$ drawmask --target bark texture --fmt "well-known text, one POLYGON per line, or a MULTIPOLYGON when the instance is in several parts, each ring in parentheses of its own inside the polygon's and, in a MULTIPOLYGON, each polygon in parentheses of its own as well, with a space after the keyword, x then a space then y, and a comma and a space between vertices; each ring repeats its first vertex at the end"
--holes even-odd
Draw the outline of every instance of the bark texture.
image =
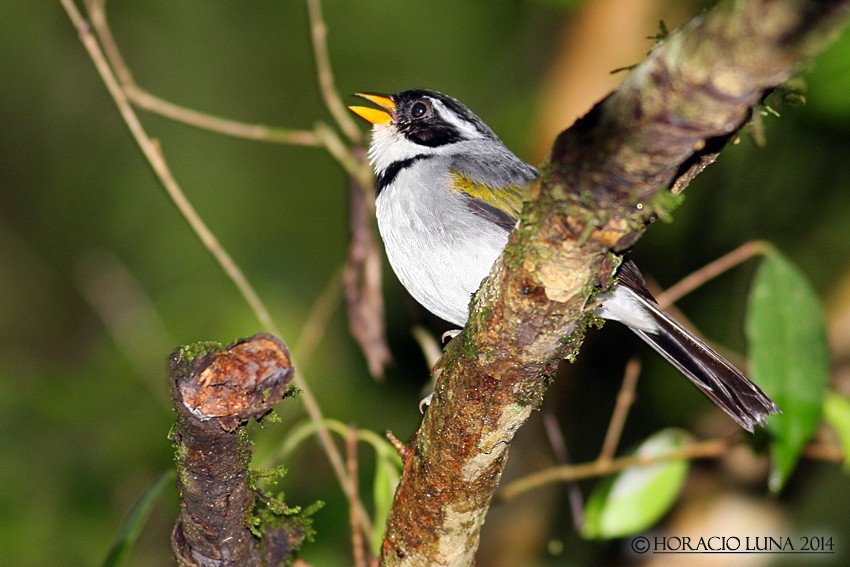
POLYGON ((541 402, 548 381, 562 358, 574 356, 583 338, 587 304, 595 291, 608 287, 620 253, 633 246, 653 220, 668 213, 678 202, 676 195, 716 157, 717 153, 748 119, 754 106, 831 40, 847 19, 849 1, 781 0, 728 0, 676 31, 631 72, 624 85, 556 139, 539 181, 529 187, 520 225, 512 234, 507 248, 478 293, 466 328, 448 347, 433 401, 405 458, 403 475, 388 522, 381 558, 383 565, 472 565, 481 526, 505 464, 512 436, 541 402))
POLYGON ((172 395, 178 418, 171 436, 176 448, 177 482, 181 500, 181 513, 172 534, 172 546, 180 566, 207 567, 279 565, 289 558, 305 536, 297 524, 283 524, 264 532, 260 539, 248 528, 259 494, 251 485, 248 468, 253 448, 242 430, 247 420, 261 418, 284 396, 293 374, 289 353, 284 344, 272 335, 259 334, 223 348, 212 345, 199 345, 181 350, 172 355, 172 395))

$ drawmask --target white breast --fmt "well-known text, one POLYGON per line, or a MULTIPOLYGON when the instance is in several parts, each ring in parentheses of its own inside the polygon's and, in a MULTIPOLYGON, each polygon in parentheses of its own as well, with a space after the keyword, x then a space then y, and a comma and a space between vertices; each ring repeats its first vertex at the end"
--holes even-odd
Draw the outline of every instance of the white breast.
POLYGON ((398 278, 415 299, 436 315, 456 325, 463 326, 468 318, 468 306, 471 296, 478 288, 507 242, 508 233, 501 228, 473 214, 467 209, 460 195, 449 190, 436 188, 433 182, 448 174, 448 171, 438 169, 433 160, 422 160, 400 173, 392 185, 384 189, 378 196, 376 205, 378 225, 390 263, 398 278), (431 180, 430 184, 423 183, 424 179, 431 180))

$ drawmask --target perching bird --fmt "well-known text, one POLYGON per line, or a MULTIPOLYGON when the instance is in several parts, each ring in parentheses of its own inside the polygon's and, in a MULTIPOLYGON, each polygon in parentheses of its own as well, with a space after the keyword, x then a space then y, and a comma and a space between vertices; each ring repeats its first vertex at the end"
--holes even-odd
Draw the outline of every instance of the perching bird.
MULTIPOLYGON (((483 121, 458 100, 436 91, 415 89, 393 95, 357 94, 382 108, 352 106, 348 108, 374 125, 369 155, 376 174, 376 209, 378 225, 391 267, 410 294, 429 311, 454 324, 465 326, 471 296, 478 288, 507 243, 509 232, 516 226, 521 206, 523 186, 538 177, 538 171, 515 156, 483 121)), ((755 424, 763 424, 767 415, 780 412, 774 402, 730 363, 661 310, 645 286, 637 267, 630 261, 624 261, 618 273, 618 282, 611 292, 597 297, 601 302, 594 312, 601 317, 622 322, 689 378, 713 402, 751 433, 755 424)))

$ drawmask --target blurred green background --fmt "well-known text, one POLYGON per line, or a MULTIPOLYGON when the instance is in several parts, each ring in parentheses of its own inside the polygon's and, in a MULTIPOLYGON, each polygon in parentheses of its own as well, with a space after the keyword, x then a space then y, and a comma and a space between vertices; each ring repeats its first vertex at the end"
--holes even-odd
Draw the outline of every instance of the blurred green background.
MULTIPOLYGON (((126 512, 157 476, 172 466, 166 358, 176 345, 203 340, 227 341, 262 330, 245 303, 174 209, 132 140, 59 2, 0 2, 2 77, 0 112, 0 565, 94 565, 102 562, 126 512)), ((521 157, 538 162, 549 140, 621 79, 608 71, 635 63, 648 51, 661 18, 673 27, 705 6, 705 2, 511 0, 406 2, 329 0, 324 4, 331 56, 340 92, 391 92, 423 86, 454 94, 481 115, 521 157), (573 116, 557 114, 571 104, 573 116)), ((778 105, 781 116, 765 118, 767 145, 759 149, 746 134, 691 186, 672 223, 652 227, 633 254, 647 274, 665 286, 750 239, 771 240, 800 266, 824 297, 835 355, 835 386, 848 393, 850 273, 850 37, 846 36, 806 71, 806 105, 778 105)), ((348 182, 341 168, 321 150, 244 141, 199 130, 141 112, 185 193, 267 302, 286 342, 295 344, 311 306, 344 261, 347 245, 348 182)), ((133 2, 110 0, 107 7, 113 31, 139 85, 175 103, 233 119, 309 130, 317 120, 331 120, 318 95, 305 2, 133 2)), ((566 369, 547 399, 547 410, 557 414, 576 462, 597 456, 626 359, 637 352, 646 363, 623 446, 665 426, 678 425, 710 435, 728 424, 696 391, 622 330, 613 325, 590 335, 579 363, 566 369)), ((406 439, 421 419, 416 407, 428 369, 410 333, 411 324, 423 321, 437 332, 446 328, 421 314, 388 271, 384 277, 393 365, 382 384, 371 379, 339 305, 315 354, 302 369, 329 417, 406 439)), ((686 493, 665 527, 674 535, 695 510, 747 518, 770 535, 812 534, 836 537, 839 552, 831 565, 848 560, 850 492, 837 464, 805 461, 787 490, 775 500, 765 496, 763 462, 740 456, 694 466, 686 493)), ((483 536, 480 565, 611 565, 628 560, 622 542, 582 542, 572 531, 563 489, 556 487, 493 509, 483 536)), ((297 450, 283 485, 291 504, 328 503, 316 516, 317 540, 303 551, 313 565, 350 565, 347 508, 323 455, 312 441, 297 450)), ((754 261, 686 297, 679 305, 707 336, 735 352, 746 353, 741 324, 754 261)), ((170 489, 159 502, 127 564, 140 566, 172 564, 168 539, 177 512, 176 491, 170 489)), ((518 437, 506 477, 552 464, 537 416, 518 437)), ((297 399, 279 410, 284 422, 257 429, 259 459, 266 457, 305 415, 297 399)), ((363 451, 363 487, 368 495, 371 460, 363 451)), ((696 535, 718 535, 708 526, 696 535)))

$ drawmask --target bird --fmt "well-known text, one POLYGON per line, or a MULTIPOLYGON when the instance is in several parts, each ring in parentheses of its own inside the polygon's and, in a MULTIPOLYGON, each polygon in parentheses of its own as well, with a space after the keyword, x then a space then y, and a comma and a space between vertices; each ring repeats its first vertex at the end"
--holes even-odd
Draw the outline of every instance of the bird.
MULTIPOLYGON (((409 89, 394 94, 356 93, 379 108, 349 105, 349 109, 372 125, 368 158, 375 172, 377 224, 391 268, 412 297, 429 311, 448 322, 463 327, 468 319, 470 300, 505 247, 509 234, 518 223, 524 186, 538 178, 539 170, 515 156, 483 120, 457 99, 430 89, 409 89)), ((755 425, 765 426, 767 416, 781 412, 775 403, 737 368, 661 309, 647 288, 638 267, 628 258, 621 263, 612 289, 598 296, 594 313, 604 319, 622 322, 681 372, 714 403, 742 427, 752 433, 755 425)))

